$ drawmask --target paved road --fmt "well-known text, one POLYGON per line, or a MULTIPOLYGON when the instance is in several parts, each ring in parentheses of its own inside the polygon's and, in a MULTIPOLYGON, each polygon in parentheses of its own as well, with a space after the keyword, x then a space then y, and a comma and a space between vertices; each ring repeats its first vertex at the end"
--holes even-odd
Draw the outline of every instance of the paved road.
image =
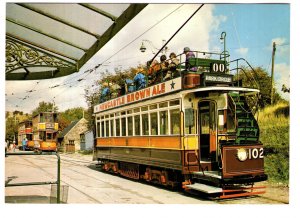
MULTIPOLYGON (((276 189, 274 193, 269 187, 265 195, 234 199, 222 200, 209 200, 199 197, 192 196, 175 191, 165 189, 150 185, 101 172, 93 161, 91 155, 71 154, 60 154, 61 160, 61 183, 63 187, 68 187, 68 192, 63 192, 62 196, 66 197, 68 204, 78 203, 91 204, 284 204, 288 203, 288 190, 282 190, 276 189), (285 198, 279 198, 278 193, 285 198)), ((5 179, 9 180, 10 184, 16 183, 35 182, 56 181, 57 171, 57 157, 53 155, 51 156, 9 156, 5 158, 5 179)), ((51 195, 51 185, 43 185, 39 186, 32 186, 10 187, 5 187, 5 202, 10 203, 50 203, 50 196, 57 193, 52 191, 51 195)))
MULTIPOLYGON (((78 203, 91 204, 215 204, 215 202, 186 195, 179 192, 173 191, 126 179, 116 176, 100 172, 95 166, 96 162, 91 162, 91 156, 61 154, 61 184, 69 187, 68 191, 67 200, 68 204, 78 203)), ((10 179, 10 184, 28 182, 35 182, 56 181, 56 172, 57 160, 56 156, 9 156, 5 158, 5 180, 10 179)), ((10 187, 5 187, 5 199, 6 203, 49 203, 50 199, 51 185, 42 185, 40 186, 32 186, 10 187)))

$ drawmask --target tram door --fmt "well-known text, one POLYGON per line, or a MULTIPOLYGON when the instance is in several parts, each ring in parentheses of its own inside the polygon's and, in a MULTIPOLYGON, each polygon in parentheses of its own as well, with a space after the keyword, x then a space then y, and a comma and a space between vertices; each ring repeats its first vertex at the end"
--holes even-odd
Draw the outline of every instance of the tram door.
POLYGON ((216 126, 217 128, 216 113, 216 104, 214 101, 204 100, 205 101, 200 101, 198 106, 199 108, 199 123, 199 143, 200 161, 207 161, 212 162, 216 161, 216 149, 217 131, 216 126))

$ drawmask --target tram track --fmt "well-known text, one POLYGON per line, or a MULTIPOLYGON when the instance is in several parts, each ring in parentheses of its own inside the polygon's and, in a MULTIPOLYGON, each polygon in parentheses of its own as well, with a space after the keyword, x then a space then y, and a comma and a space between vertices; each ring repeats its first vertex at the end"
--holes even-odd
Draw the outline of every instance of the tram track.
MULTIPOLYGON (((152 201, 156 204, 161 204, 164 203, 151 197, 152 196, 143 195, 139 192, 132 189, 121 186, 122 185, 112 183, 98 177, 99 176, 89 174, 80 169, 86 167, 92 170, 96 170, 96 162, 91 160, 87 160, 61 155, 61 164, 66 167, 65 170, 71 171, 82 177, 91 179, 97 183, 106 184, 113 189, 118 190, 129 193, 140 198, 145 198, 152 201)), ((209 199, 213 202, 219 204, 288 204, 288 201, 277 199, 276 196, 264 195, 259 195, 255 196, 241 198, 231 199, 209 199)), ((49 166, 52 166, 56 164, 57 160, 56 158, 50 158, 43 156, 36 157, 30 156, 36 160, 48 161, 47 165, 44 163, 39 164, 35 161, 23 156, 21 156, 23 164, 36 168, 42 171, 51 177, 55 177, 55 173, 49 172, 49 166)), ((70 181, 75 180, 62 171, 61 182, 67 185, 75 190, 87 198, 92 202, 100 204, 106 203, 99 200, 94 197, 85 190, 76 186, 72 182, 66 181, 70 178, 70 181)), ((203 199, 198 196, 188 195, 190 197, 201 200, 206 200, 208 199, 203 199)), ((186 195, 179 191, 175 191, 180 195, 186 195)), ((100 172, 108 175, 117 176, 112 174, 100 172)), ((119 177, 117 179, 124 179, 128 180, 127 178, 119 177)), ((146 183, 141 182, 142 185, 146 183)), ((147 183, 146 185, 151 185, 147 183)))
MULTIPOLYGON (((93 197, 88 194, 87 194, 81 190, 77 188, 73 185, 69 183, 64 180, 61 179, 61 182, 69 186, 70 187, 71 187, 83 195, 87 197, 94 202, 99 204, 103 204, 104 203, 100 201, 93 197)), ((36 168, 42 171, 48 175, 53 176, 55 176, 51 173, 50 173, 42 167, 36 164, 32 161, 28 160, 28 158, 22 157, 21 158, 25 161, 26 161, 36 168)), ((45 158, 40 158, 45 160, 47 159, 45 158)))
MULTIPOLYGON (((121 191, 127 192, 133 195, 137 196, 141 198, 145 198, 152 201, 154 203, 159 204, 163 204, 163 202, 154 199, 150 196, 145 196, 136 191, 135 191, 128 189, 116 184, 113 184, 90 175, 81 171, 70 168, 66 170, 74 172, 81 176, 87 177, 99 182, 107 184, 112 188, 118 190, 123 190, 121 191)), ((62 177, 66 177, 68 175, 62 175, 61 178, 61 183, 63 183, 74 189, 87 197, 94 202, 99 204, 103 204, 103 203, 92 196, 86 193, 86 191, 83 191, 65 180, 66 179, 62 179, 62 177)), ((71 167, 72 166, 78 166, 85 167, 87 163, 91 165, 92 161, 86 161, 84 160, 78 161, 82 163, 80 164, 76 164, 77 160, 72 158, 72 160, 68 159, 61 159, 62 162, 68 163, 72 163, 71 167)), ((53 176, 53 174, 49 172, 42 167, 32 161, 31 161, 24 157, 22 157, 22 159, 28 162, 31 166, 36 168, 42 171, 48 175, 53 176)), ((40 160, 47 160, 47 158, 45 157, 37 158, 40 160)), ((57 160, 52 159, 52 160, 49 161, 53 162, 57 160)))
MULTIPOLYGON (((250 203, 259 204, 289 204, 289 202, 284 200, 280 200, 276 199, 276 196, 272 197, 263 195, 256 195, 254 196, 244 197, 240 198, 226 199, 211 199, 212 201, 217 203, 220 204, 246 204, 250 203)), ((96 162, 94 161, 78 160, 78 159, 71 157, 66 157, 69 159, 63 159, 64 162, 69 163, 73 163, 76 165, 83 166, 82 164, 78 164, 78 162, 80 163, 93 164, 96 162)), ((188 195, 196 199, 203 200, 203 196, 201 197, 193 195, 188 195)), ((141 182, 144 184, 150 185, 152 184, 141 182)), ((180 194, 184 194, 184 193, 179 191, 178 193, 180 194)), ((115 176, 117 176, 109 173, 108 174, 115 176)), ((98 180, 102 182, 104 181, 100 180, 98 180)), ((90 176, 88 175, 86 174, 86 176, 90 176)), ((62 157, 65 158, 66 156, 62 157)), ((122 178, 124 177, 119 177, 122 178)), ((129 178, 124 178, 127 179, 129 178)))

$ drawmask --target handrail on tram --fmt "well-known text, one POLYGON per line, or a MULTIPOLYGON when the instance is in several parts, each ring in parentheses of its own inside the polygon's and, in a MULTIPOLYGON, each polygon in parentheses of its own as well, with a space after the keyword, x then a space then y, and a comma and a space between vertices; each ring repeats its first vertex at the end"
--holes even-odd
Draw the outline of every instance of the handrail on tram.
POLYGON ((46 185, 53 184, 57 184, 57 204, 60 204, 60 164, 60 157, 58 153, 56 152, 16 152, 12 153, 5 153, 5 157, 10 156, 16 156, 21 155, 19 156, 28 155, 56 155, 57 157, 57 180, 55 181, 36 182, 24 183, 19 183, 9 184, 10 181, 5 182, 5 187, 25 186, 40 185, 46 185))

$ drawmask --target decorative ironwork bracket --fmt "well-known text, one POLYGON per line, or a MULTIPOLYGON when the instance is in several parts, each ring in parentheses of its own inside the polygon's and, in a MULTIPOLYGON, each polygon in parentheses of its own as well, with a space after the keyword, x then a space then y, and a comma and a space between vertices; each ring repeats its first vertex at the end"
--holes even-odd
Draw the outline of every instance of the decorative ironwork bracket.
POLYGON ((26 68, 34 67, 67 68, 73 68, 77 66, 72 63, 54 56, 48 53, 46 53, 38 49, 34 48, 19 41, 10 38, 6 38, 6 61, 5 72, 10 73, 16 70, 21 68, 26 70, 26 68))

